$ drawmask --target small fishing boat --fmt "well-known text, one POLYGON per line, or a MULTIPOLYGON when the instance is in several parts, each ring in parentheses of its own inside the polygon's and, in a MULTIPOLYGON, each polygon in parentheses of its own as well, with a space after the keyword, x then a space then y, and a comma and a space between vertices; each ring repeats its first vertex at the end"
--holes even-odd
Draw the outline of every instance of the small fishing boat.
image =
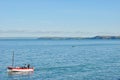
POLYGON ((34 71, 34 68, 29 68, 17 67, 8 67, 8 71, 13 72, 23 72, 34 71))
POLYGON ((34 71, 34 68, 32 66, 31 68, 29 63, 26 68, 25 66, 23 67, 14 67, 14 53, 13 51, 12 62, 12 66, 8 66, 7 69, 9 72, 29 72, 34 71))

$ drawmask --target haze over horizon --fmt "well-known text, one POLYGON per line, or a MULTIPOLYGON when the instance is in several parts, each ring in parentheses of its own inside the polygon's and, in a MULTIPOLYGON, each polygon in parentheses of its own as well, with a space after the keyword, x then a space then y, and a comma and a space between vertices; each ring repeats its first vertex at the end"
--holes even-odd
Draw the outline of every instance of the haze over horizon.
POLYGON ((73 0, 47 0, 22 0, 18 1, 14 0, 7 1, 5 0, 1 0, 0 3, 0 37, 47 37, 73 37, 86 37, 100 35, 106 35, 119 36, 120 34, 120 22, 119 24, 120 18, 120 4, 119 6, 120 0, 73 0))

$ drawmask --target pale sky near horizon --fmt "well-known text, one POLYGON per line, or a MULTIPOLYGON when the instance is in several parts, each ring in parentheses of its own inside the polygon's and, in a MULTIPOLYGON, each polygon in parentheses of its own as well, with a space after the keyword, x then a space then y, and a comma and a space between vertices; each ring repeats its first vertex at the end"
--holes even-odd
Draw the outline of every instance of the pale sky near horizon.
POLYGON ((120 35, 120 0, 0 0, 0 37, 32 37, 51 36, 63 36, 84 37, 88 36, 105 35, 120 35))

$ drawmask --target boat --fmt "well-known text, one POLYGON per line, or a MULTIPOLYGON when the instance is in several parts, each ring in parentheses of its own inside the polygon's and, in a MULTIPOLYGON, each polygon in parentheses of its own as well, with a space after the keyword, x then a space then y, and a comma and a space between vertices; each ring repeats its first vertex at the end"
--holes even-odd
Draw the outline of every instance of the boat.
POLYGON ((11 72, 25 72, 34 71, 34 68, 28 68, 16 67, 8 67, 8 71, 11 72))
POLYGON ((14 53, 13 51, 12 62, 12 66, 8 66, 7 69, 7 71, 12 72, 30 72, 34 71, 34 68, 29 66, 31 65, 29 64, 28 63, 27 68, 26 66, 22 67, 14 67, 14 53))

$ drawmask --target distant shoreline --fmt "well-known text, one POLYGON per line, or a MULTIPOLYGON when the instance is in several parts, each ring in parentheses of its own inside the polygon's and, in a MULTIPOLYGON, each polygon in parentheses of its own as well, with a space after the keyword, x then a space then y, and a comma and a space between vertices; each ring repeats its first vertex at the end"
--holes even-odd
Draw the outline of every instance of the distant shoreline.
POLYGON ((120 36, 97 36, 93 37, 37 37, 39 38, 35 37, 0 37, 0 40, 31 40, 29 39, 38 40, 82 40, 86 39, 93 40, 98 40, 96 39, 101 40, 113 40, 120 39, 120 36))
POLYGON ((110 40, 116 39, 120 39, 120 36, 97 36, 93 37, 40 37, 36 39, 41 39, 54 40, 74 40, 72 39, 76 40, 80 40, 89 39, 93 40, 96 39, 101 39, 99 40, 103 39, 110 40))

